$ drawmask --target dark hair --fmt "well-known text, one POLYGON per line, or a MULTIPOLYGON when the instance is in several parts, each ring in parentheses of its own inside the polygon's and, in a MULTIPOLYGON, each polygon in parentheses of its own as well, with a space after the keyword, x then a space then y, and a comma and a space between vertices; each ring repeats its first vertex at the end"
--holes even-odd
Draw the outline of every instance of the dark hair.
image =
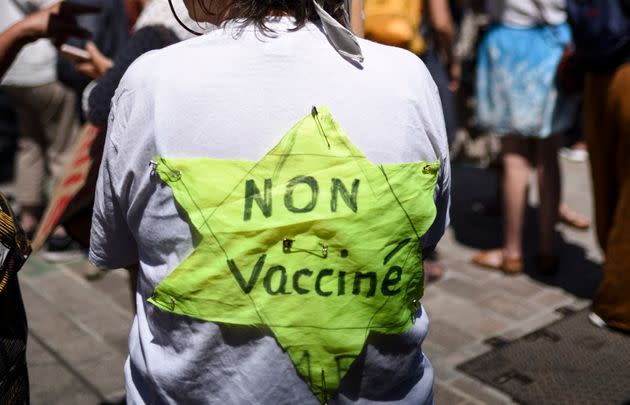
MULTIPOLYGON (((309 21, 318 21, 319 17, 313 4, 313 0, 229 0, 225 10, 220 11, 222 15, 224 13, 243 21, 243 25, 253 24, 264 32, 274 32, 266 24, 267 17, 286 14, 295 18, 295 29, 301 28, 309 21)), ((319 0, 320 5, 336 20, 345 27, 349 28, 349 25, 344 5, 344 0, 319 0)), ((201 9, 205 12, 209 13, 204 4, 205 0, 197 0, 201 9)))

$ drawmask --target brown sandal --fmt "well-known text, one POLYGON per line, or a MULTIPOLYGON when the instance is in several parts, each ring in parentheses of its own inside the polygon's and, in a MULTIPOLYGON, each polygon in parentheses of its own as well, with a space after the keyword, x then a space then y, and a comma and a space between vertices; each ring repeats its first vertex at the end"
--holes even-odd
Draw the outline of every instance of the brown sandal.
POLYGON ((503 273, 513 275, 523 272, 524 266, 523 258, 507 258, 502 250, 485 250, 487 251, 482 251, 473 256, 471 260, 474 264, 487 269, 503 271, 503 273))

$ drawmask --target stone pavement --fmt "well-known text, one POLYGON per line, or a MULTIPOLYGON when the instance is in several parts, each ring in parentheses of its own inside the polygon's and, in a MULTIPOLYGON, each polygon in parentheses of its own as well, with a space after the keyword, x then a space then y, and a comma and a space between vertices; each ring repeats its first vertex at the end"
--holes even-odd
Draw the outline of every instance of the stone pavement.
MULTIPOLYGON (((497 336, 513 339, 560 318, 555 310, 563 305, 581 309, 587 305, 600 277, 599 263, 601 259, 592 231, 580 232, 558 226, 562 239, 561 270, 557 276, 545 278, 537 274, 535 266, 527 265, 526 274, 509 277, 496 272, 477 269, 468 262, 476 247, 488 247, 487 236, 495 242, 500 239, 500 225, 496 213, 496 175, 460 165, 454 172, 454 187, 453 225, 439 246, 439 251, 448 271, 443 279, 427 287, 423 302, 431 320, 431 330, 423 349, 436 369, 436 403, 449 405, 466 404, 508 404, 513 402, 507 396, 457 371, 455 366, 488 350, 483 340, 497 336), (479 191, 480 184, 471 183, 467 178, 478 174, 489 192, 476 198, 468 198, 479 191)), ((62 264, 51 264, 44 261, 39 253, 29 259, 21 274, 20 279, 29 321, 29 337, 28 354, 32 404, 95 404, 102 401, 120 399, 124 392, 122 369, 126 355, 126 340, 132 317, 132 312, 126 274, 123 270, 114 271, 101 278, 95 277, 95 270, 82 258, 62 264)), ((587 164, 563 163, 565 177, 564 200, 581 213, 591 214, 590 184, 587 164)))

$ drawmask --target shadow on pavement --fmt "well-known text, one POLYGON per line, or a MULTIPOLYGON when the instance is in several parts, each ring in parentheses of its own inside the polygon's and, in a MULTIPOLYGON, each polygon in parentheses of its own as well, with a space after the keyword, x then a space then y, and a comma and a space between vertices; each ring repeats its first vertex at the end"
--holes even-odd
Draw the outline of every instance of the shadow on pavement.
POLYGON ((452 198, 451 212, 451 227, 454 231, 455 239, 461 244, 478 249, 491 249, 501 245, 502 239, 501 205, 499 190, 499 173, 497 169, 493 168, 482 169, 459 162, 452 162, 451 192, 452 198))
MULTIPOLYGON (((476 167, 460 162, 452 162, 452 191, 451 224, 457 242, 475 249, 491 249, 501 247, 503 235, 501 213, 501 203, 499 183, 500 177, 499 169, 493 167, 485 169, 476 167)), ((556 275, 546 276, 537 271, 535 260, 538 241, 537 232, 537 208, 527 207, 525 220, 524 253, 526 260, 525 272, 533 279, 546 284, 559 287, 580 298, 592 298, 601 280, 601 267, 587 257, 586 251, 583 247, 564 240, 561 235, 557 234, 558 246, 560 254, 559 268, 556 275)))
POLYGON ((601 266, 587 257, 585 249, 578 245, 565 241, 558 235, 560 240, 559 245, 560 258, 558 268, 558 272, 552 276, 545 275, 538 271, 534 260, 530 260, 526 265, 525 270, 526 274, 535 280, 545 284, 561 288, 575 296, 582 298, 592 299, 601 281, 602 277, 601 266))

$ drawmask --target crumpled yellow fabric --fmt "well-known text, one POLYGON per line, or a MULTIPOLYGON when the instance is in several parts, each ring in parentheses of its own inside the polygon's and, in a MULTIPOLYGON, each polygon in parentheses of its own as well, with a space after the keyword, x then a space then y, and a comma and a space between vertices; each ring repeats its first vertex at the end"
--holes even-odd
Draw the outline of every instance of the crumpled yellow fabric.
POLYGON ((440 163, 373 164, 353 145, 325 107, 318 107, 294 126, 270 152, 257 162, 199 158, 191 159, 157 158, 156 172, 172 189, 175 200, 186 213, 194 233, 195 249, 173 272, 158 285, 149 301, 163 310, 212 322, 268 327, 290 357, 298 372, 323 403, 333 396, 346 372, 361 352, 370 330, 394 334, 402 333, 410 327, 423 292, 421 238, 435 218, 434 191, 440 163))

